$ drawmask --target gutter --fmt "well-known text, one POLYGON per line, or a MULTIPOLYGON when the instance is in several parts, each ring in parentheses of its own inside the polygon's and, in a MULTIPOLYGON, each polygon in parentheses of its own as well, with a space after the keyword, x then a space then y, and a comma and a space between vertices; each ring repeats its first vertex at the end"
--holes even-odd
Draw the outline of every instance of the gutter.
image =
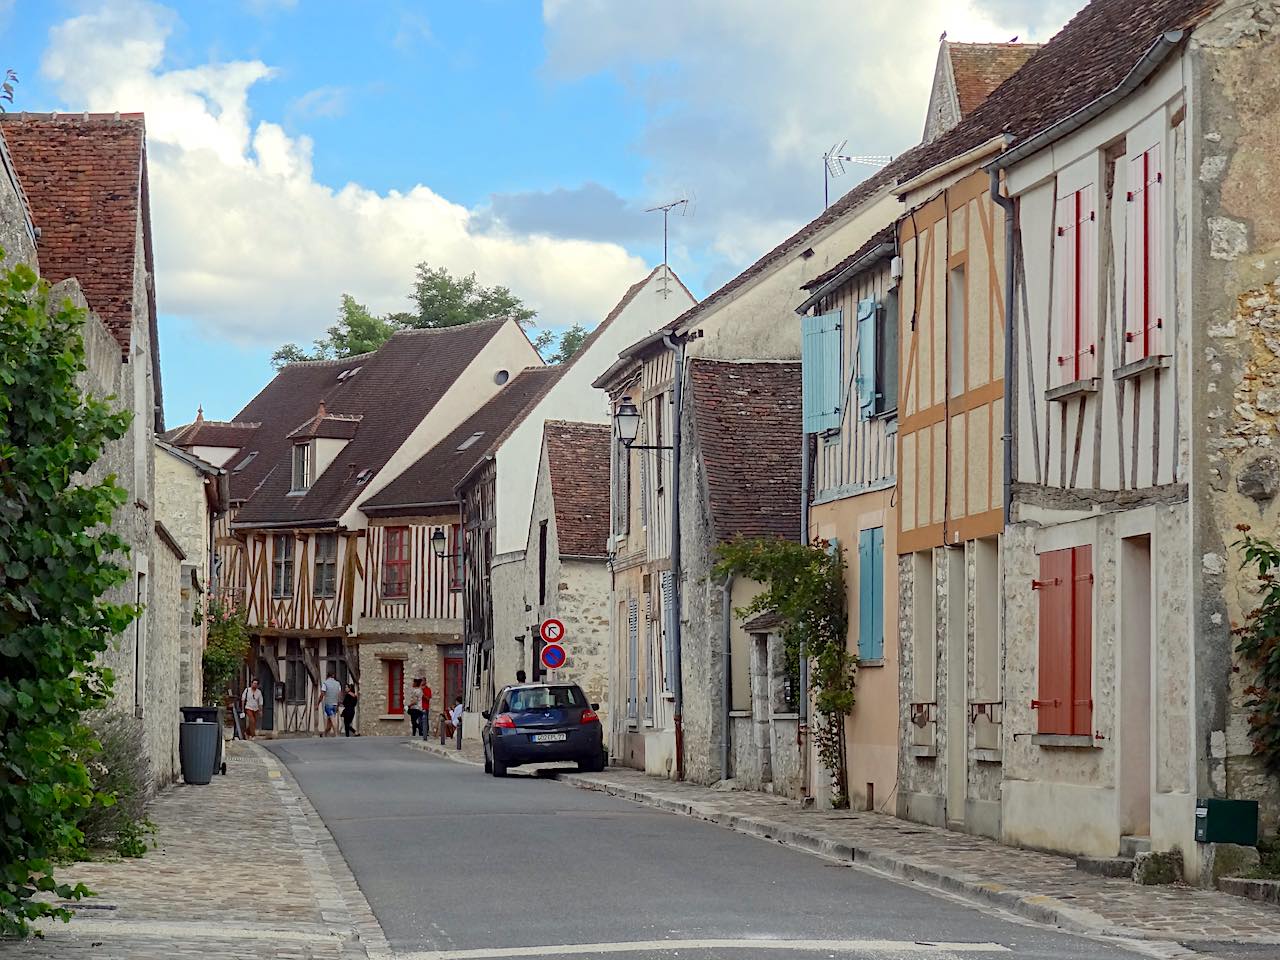
POLYGON ((676 780, 684 780, 682 641, 681 636, 682 593, 681 586, 682 577, 680 524, 681 518, 681 487, 680 483, 682 424, 683 384, 685 357, 685 339, 665 332, 661 339, 664 347, 673 353, 674 378, 673 391, 672 468, 672 491, 670 517, 670 565, 672 576, 672 609, 670 613, 670 624, 672 644, 672 673, 673 717, 675 740, 676 780))
POLYGON ((990 196, 1004 211, 1005 228, 1004 245, 1005 267, 1004 287, 1005 339, 1003 366, 1004 389, 1002 450, 1003 454, 1003 524, 1006 528, 1010 523, 1012 499, 1013 447, 1013 413, 1016 402, 1016 391, 1013 384, 1014 368, 1014 353, 1017 343, 1014 316, 1015 273, 1014 250, 1016 205, 1014 200, 1001 194, 1001 172, 993 166, 988 168, 990 179, 990 196))
POLYGON ((892 192, 900 200, 912 191, 929 184, 948 174, 974 164, 993 153, 1000 151, 1007 145, 1011 138, 1008 134, 1001 133, 978 145, 962 153, 952 157, 930 168, 895 187, 892 192))
POLYGON ((1171 30, 1158 37, 1122 81, 1114 88, 1083 107, 1009 150, 989 165, 992 170, 1007 169, 1069 135, 1112 107, 1115 103, 1132 93, 1154 73, 1187 36, 1187 30, 1171 30))
POLYGON ((372 516, 387 511, 407 509, 413 509, 417 510, 444 507, 458 507, 462 501, 456 500, 415 503, 383 504, 375 505, 363 504, 358 508, 363 512, 372 516))
POLYGON ((732 707, 732 591, 736 577, 729 573, 721 586, 722 592, 722 641, 724 678, 723 685, 723 725, 721 771, 721 780, 730 780, 731 739, 730 730, 732 707))
MULTIPOLYGON (((800 687, 798 694, 798 731, 800 740, 801 782, 805 800, 811 800, 813 793, 809 784, 810 776, 808 726, 809 710, 809 663, 807 650, 802 642, 799 653, 800 687)), ((800 535, 802 544, 808 545, 812 541, 809 534, 810 518, 809 492, 811 477, 809 433, 802 433, 802 474, 800 535)))
POLYGON ((338 520, 330 519, 309 519, 255 523, 232 523, 231 528, 237 530, 305 528, 322 530, 339 528, 340 524, 338 520))
POLYGON ((803 316, 822 299, 846 282, 849 278, 881 260, 894 255, 896 251, 896 245, 890 241, 879 245, 838 273, 813 292, 795 311, 798 315, 803 316))

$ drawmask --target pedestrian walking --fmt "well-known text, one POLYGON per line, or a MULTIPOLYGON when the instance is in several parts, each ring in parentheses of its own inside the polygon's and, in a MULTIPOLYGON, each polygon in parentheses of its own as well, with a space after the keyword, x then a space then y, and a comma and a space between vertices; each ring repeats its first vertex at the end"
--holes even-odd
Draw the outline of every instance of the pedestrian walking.
POLYGON ((412 688, 406 704, 406 710, 409 716, 411 724, 411 737, 417 737, 422 734, 422 730, 424 726, 422 710, 422 694, 423 678, 415 677, 412 682, 412 688))
POLYGON ((455 698, 455 704, 451 712, 450 716, 454 729, 454 734, 456 742, 456 749, 461 750, 462 740, 463 698, 460 695, 455 698))
POLYGON ((248 687, 242 693, 242 703, 246 720, 246 739, 255 739, 261 711, 263 707, 263 695, 257 679, 253 679, 248 687))
POLYGON ((341 704, 341 713, 344 729, 344 736, 349 737, 353 736, 353 723, 358 700, 354 684, 348 682, 341 704))
POLYGON ((429 738, 430 715, 431 700, 433 692, 432 689, 424 678, 421 689, 421 737, 425 740, 429 738))
POLYGON ((322 707, 325 719, 325 724, 322 736, 337 736, 337 719, 342 691, 341 686, 336 679, 335 673, 330 671, 321 685, 321 690, 316 705, 322 707))
POLYGON ((519 684, 523 684, 527 682, 527 676, 526 671, 522 669, 518 669, 516 673, 516 682, 519 684))

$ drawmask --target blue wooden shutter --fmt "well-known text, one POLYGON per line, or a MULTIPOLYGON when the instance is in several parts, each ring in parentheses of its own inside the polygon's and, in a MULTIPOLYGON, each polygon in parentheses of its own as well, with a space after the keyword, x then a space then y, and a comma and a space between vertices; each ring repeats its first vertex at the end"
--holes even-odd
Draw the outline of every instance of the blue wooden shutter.
POLYGON ((872 642, 871 659, 879 660, 884 658, 884 561, 883 526, 872 529, 871 558, 871 568, 874 579, 872 591, 872 642))
POLYGON ((857 349, 858 365, 857 382, 860 419, 866 419, 875 413, 875 403, 880 386, 877 382, 876 373, 876 304, 874 299, 868 298, 859 302, 857 324, 857 349))
POLYGON ((841 312, 837 310, 831 313, 802 317, 802 363, 804 428, 806 433, 817 433, 840 428, 843 379, 843 352, 841 338, 841 312))
POLYGON ((858 561, 858 579, 859 591, 858 610, 859 630, 858 653, 859 659, 866 660, 873 659, 873 604, 874 576, 872 572, 873 530, 862 530, 859 537, 858 561))

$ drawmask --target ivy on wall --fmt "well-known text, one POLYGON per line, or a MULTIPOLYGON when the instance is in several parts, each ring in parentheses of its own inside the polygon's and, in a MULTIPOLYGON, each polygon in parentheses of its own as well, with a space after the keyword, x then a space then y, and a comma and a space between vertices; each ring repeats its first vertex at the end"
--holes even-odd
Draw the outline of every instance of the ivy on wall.
POLYGON ((86 315, 66 302, 51 304, 49 286, 24 264, 0 273, 0 819, 0 935, 30 933, 30 921, 45 917, 68 918, 70 913, 39 898, 78 899, 90 891, 54 879, 54 858, 83 848, 78 819, 92 804, 111 804, 115 798, 95 792, 85 761, 101 749, 83 718, 87 712, 106 705, 113 678, 98 658, 138 613, 134 606, 104 602, 103 595, 130 577, 119 561, 128 545, 109 528, 115 511, 127 498, 113 476, 92 484, 83 479, 109 442, 125 436, 130 414, 115 411, 107 401, 83 395, 78 381, 86 366, 82 329, 86 315))
POLYGON ((1267 540, 1251 535, 1247 524, 1237 527, 1245 536, 1233 546, 1243 550, 1242 568, 1253 568, 1261 595, 1260 604, 1247 614, 1243 623, 1233 624, 1233 633, 1237 641, 1236 650, 1253 674, 1245 691, 1247 698, 1245 705, 1250 710, 1249 727, 1254 755, 1259 757, 1272 773, 1280 774, 1280 585, 1275 572, 1280 569, 1280 547, 1267 540))
POLYGON ((817 722, 812 731, 820 762, 832 773, 833 806, 847 807, 848 798, 844 724, 855 703, 856 658, 847 648, 847 613, 845 607, 844 559, 841 551, 821 539, 810 544, 770 539, 741 539, 719 546, 716 576, 743 576, 761 583, 765 589, 737 614, 745 618, 767 611, 776 611, 783 623, 780 631, 791 672, 797 672, 802 649, 810 664, 810 685, 817 722))

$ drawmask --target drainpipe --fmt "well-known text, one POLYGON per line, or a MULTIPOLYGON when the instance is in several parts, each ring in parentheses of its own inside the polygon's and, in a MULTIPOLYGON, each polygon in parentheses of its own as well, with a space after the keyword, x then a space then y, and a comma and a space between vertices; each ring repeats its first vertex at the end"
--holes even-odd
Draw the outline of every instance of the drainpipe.
POLYGON ((732 621, 732 592, 735 579, 734 574, 727 574, 722 585, 722 632, 724 677, 723 688, 724 707, 723 714, 724 721, 721 764, 722 770, 721 780, 728 780, 730 776, 731 739, 730 731, 732 704, 732 648, 731 643, 732 621))
POLYGON ((673 717, 675 741, 676 780, 684 780, 682 644, 681 639, 681 581, 682 575, 680 521, 681 513, 680 462, 682 423, 683 373, 685 354, 685 338, 668 334, 663 339, 664 346, 673 353, 674 362, 672 455, 672 480, 670 548, 670 561, 672 581, 672 600, 669 626, 672 640, 672 691, 674 699, 673 717))
POLYGON ((1000 192, 1000 170, 990 168, 990 194, 993 201, 1003 208, 1005 223, 1005 344, 1003 370, 1005 396, 1003 434, 1003 522, 1006 527, 1011 520, 1013 457, 1013 417, 1016 400, 1016 391, 1013 379, 1016 333, 1014 323, 1015 270, 1014 255, 1015 221, 1015 201, 1000 192))
MULTIPOLYGON (((798 694, 798 728, 801 756, 801 781, 805 794, 805 800, 811 800, 808 726, 810 673, 806 645, 802 642, 799 653, 800 687, 798 694)), ((801 543, 809 544, 810 505, 809 501, 810 475, 809 435, 802 432, 802 452, 801 543)))

